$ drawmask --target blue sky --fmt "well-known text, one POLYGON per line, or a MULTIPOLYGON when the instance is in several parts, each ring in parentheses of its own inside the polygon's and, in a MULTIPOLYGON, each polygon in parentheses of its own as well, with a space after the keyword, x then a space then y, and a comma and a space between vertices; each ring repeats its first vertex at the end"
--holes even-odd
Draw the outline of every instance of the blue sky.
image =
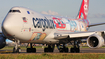
MULTIPOLYGON (((45 12, 49 11, 49 10, 54 13, 54 12, 60 15, 64 16, 68 16, 73 18, 77 16, 79 10, 82 0, 0 0, 0 23, 2 23, 2 21, 10 9, 11 7, 16 6, 21 6, 26 7, 39 12, 43 12, 41 11, 45 12)), ((89 9, 88 18, 91 24, 92 23, 105 22, 105 6, 104 8, 105 4, 105 0, 90 0, 89 3, 89 9)), ((94 30, 105 30, 105 25, 101 25, 103 26, 97 26, 89 29, 93 31, 94 30)))
POLYGON ((6 39, 6 42, 14 42, 8 39, 6 39))

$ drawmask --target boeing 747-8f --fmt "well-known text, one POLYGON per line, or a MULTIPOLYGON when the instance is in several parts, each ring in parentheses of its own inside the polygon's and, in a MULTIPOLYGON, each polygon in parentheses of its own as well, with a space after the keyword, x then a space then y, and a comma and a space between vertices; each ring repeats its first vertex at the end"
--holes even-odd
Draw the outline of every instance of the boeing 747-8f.
POLYGON ((91 48, 97 48, 101 47, 104 43, 104 31, 91 31, 93 32, 88 31, 89 27, 105 24, 105 23, 89 24, 89 22, 87 18, 88 11, 89 5, 89 0, 83 0, 78 14, 76 19, 71 19, 66 17, 54 16, 50 15, 46 15, 39 13, 27 8, 21 7, 15 7, 11 8, 4 20, 3 19, 2 26, 2 31, 0 37, 0 48, 2 48, 4 47, 6 43, 5 42, 6 39, 9 39, 15 42, 16 42, 16 46, 13 48, 13 52, 19 52, 21 51, 19 47, 19 43, 30 43, 30 48, 27 48, 27 52, 36 52, 36 48, 34 48, 32 47, 32 43, 43 44, 45 44, 49 46, 46 48, 44 48, 44 52, 53 52, 55 44, 60 52, 67 52, 69 51, 68 47, 65 46, 65 44, 70 43, 74 46, 70 49, 70 52, 80 52, 79 44, 81 43, 81 39, 87 39, 87 45, 91 48), (63 45, 61 49, 60 44, 64 44, 63 45), (73 41, 73 45, 72 43, 73 41))

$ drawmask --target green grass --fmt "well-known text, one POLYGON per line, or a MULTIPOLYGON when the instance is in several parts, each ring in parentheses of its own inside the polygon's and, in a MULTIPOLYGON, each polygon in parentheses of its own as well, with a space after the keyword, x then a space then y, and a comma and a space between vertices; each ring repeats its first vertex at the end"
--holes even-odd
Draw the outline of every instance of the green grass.
MULTIPOLYGON (((20 53, 13 54, 9 53, 7 54, 0 54, 0 59, 105 59, 105 53, 50 53, 52 54, 48 53, 44 53, 40 54, 34 53, 27 53, 29 54, 23 53, 18 54, 20 53)), ((2 49, 4 50, 9 49, 13 49, 13 46, 6 46, 6 47, 2 49)), ((26 47, 22 46, 21 49, 26 49, 26 47)), ((40 46, 36 46, 36 48, 43 48, 40 46)), ((90 48, 88 47, 81 47, 84 48, 90 48)), ((105 48, 105 46, 101 47, 104 48, 105 48)), ((70 47, 69 46, 69 48, 70 48, 70 47)))
POLYGON ((77 53, 79 54, 73 54, 75 53, 71 54, 72 53, 68 54, 70 53, 66 54, 59 53, 57 54, 48 54, 44 53, 42 54, 0 54, 0 59, 105 59, 105 54, 90 54, 92 53, 87 54, 83 54, 79 53, 81 54, 77 53))

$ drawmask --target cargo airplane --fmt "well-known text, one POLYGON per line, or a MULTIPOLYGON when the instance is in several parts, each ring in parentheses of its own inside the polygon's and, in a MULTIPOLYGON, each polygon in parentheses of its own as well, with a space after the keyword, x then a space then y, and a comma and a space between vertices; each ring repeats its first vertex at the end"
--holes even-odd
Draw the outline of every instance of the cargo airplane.
POLYGON ((105 24, 105 23, 103 23, 89 24, 89 22, 87 18, 88 11, 89 7, 89 0, 83 0, 78 14, 76 18, 77 19, 71 19, 67 17, 63 17, 50 15, 46 15, 39 13, 27 8, 23 7, 14 7, 10 9, 10 10, 4 19, 1 26, 2 30, 1 34, 0 35, 0 48, 1 48, 5 47, 6 43, 6 39, 9 39, 15 42, 16 44, 14 48, 13 47, 13 52, 19 53, 18 52, 22 51, 21 50, 19 47, 20 43, 30 43, 30 48, 26 48, 27 52, 36 52, 36 47, 35 49, 32 45, 32 43, 43 44, 45 44, 49 47, 45 48, 44 47, 44 52, 53 52, 54 50, 55 44, 60 52, 68 52, 69 50, 66 46, 65 44, 69 43, 74 46, 71 48, 70 48, 70 52, 80 52, 80 49, 79 44, 81 43, 81 39, 87 39, 87 45, 91 48, 97 48, 101 47, 104 43, 104 31, 88 31, 88 30, 90 27, 100 25, 105 24), (61 46, 60 44, 62 44, 62 48, 61 46))

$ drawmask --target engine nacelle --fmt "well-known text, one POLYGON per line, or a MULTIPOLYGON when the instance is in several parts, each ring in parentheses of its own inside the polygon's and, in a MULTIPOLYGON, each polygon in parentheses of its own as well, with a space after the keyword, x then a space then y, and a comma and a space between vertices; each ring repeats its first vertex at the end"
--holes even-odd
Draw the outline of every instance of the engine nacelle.
POLYGON ((6 46, 6 39, 1 33, 0 35, 0 49, 1 49, 6 46))
POLYGON ((87 45, 91 48, 98 48, 102 47, 103 43, 104 45, 104 41, 103 37, 97 34, 92 34, 94 35, 89 36, 87 40, 87 45))

